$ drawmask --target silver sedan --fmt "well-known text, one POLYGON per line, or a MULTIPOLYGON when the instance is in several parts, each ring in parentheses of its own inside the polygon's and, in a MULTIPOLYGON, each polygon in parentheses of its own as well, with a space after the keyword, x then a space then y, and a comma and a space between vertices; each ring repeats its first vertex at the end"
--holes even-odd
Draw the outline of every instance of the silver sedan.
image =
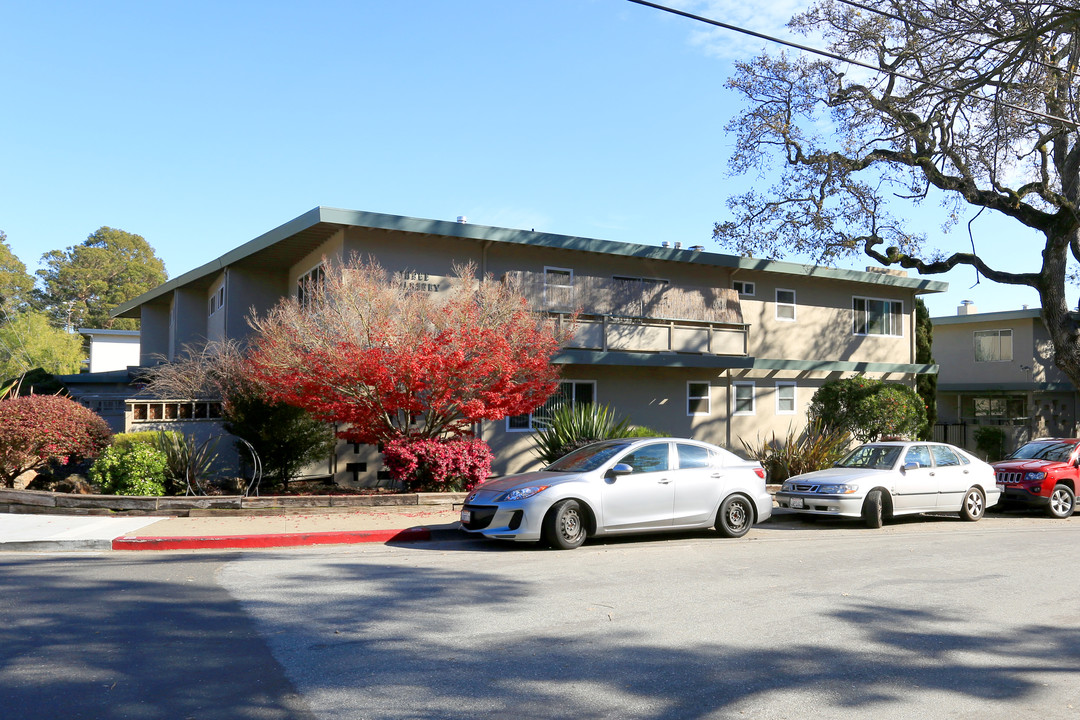
POLYGON ((978 521, 986 509, 998 502, 1000 493, 992 467, 966 451, 947 443, 917 442, 881 442, 865 444, 853 450, 832 468, 799 475, 786 480, 776 496, 778 506, 804 514, 862 518, 869 528, 880 528, 885 520, 898 515, 931 512, 957 512, 965 520, 978 521))
POLYGON ((758 462, 744 460, 721 448, 693 440, 670 438, 645 438, 602 441, 570 453, 543 470, 489 480, 468 494, 461 512, 462 529, 490 538, 520 541, 546 541, 555 548, 570 549, 581 545, 586 537, 715 527, 725 537, 741 537, 755 524, 771 517, 772 500, 765 486, 765 472, 758 462))

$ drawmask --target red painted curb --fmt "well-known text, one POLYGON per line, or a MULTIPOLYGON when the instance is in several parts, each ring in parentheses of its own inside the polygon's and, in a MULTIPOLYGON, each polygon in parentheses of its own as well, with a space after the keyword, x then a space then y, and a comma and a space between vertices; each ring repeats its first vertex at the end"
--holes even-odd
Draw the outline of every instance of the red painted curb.
POLYGON ((120 537, 112 541, 112 550, 149 550, 265 548, 333 544, 348 544, 370 542, 405 542, 429 540, 432 534, 427 527, 416 527, 403 530, 318 532, 254 535, 236 535, 197 537, 120 537))

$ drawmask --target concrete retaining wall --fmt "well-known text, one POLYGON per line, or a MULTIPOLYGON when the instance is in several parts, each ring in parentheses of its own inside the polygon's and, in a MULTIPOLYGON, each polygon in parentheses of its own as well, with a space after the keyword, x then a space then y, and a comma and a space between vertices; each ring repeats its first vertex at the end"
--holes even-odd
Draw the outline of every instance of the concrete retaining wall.
POLYGON ((153 515, 190 517, 220 514, 231 515, 267 515, 303 512, 349 512, 379 506, 424 506, 461 504, 467 493, 415 493, 372 495, 308 495, 286 496, 192 496, 156 497, 101 495, 82 495, 37 491, 0 489, 0 512, 13 513, 45 513, 87 515, 153 515))

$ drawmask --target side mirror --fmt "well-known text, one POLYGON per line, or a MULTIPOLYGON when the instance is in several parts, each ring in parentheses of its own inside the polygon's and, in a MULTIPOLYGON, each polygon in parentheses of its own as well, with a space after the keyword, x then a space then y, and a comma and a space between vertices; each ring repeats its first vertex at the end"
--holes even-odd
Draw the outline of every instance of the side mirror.
POLYGON ((916 470, 921 467, 920 463, 913 461, 905 463, 903 467, 904 471, 916 470))
POLYGON ((618 463, 611 467, 608 474, 611 476, 615 477, 632 473, 634 469, 629 464, 623 463, 618 463))

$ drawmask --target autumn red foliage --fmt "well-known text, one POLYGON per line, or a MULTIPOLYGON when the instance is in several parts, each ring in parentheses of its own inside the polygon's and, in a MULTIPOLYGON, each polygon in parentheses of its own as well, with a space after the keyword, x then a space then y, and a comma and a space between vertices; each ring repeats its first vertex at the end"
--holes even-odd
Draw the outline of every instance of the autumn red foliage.
POLYGON ((100 416, 69 398, 53 395, 30 395, 0 401, 0 482, 6 487, 13 487, 15 479, 24 472, 41 467, 52 458, 66 463, 70 457, 94 457, 108 445, 111 433, 107 424, 100 416))
POLYGON ((559 371, 550 361, 570 331, 531 311, 524 298, 502 283, 488 278, 477 281, 467 267, 436 293, 418 291, 400 276, 391 276, 375 263, 354 263, 347 266, 328 268, 318 293, 309 293, 304 305, 294 299, 281 302, 266 318, 251 321, 257 333, 251 356, 255 379, 275 398, 306 409, 319 419, 343 425, 338 436, 350 442, 372 444, 402 438, 453 438, 469 436, 473 422, 527 413, 541 405, 556 389, 559 371))
POLYGON ((398 439, 387 444, 384 449, 384 463, 392 478, 400 482, 406 490, 432 492, 470 490, 488 477, 493 456, 486 443, 475 439, 442 440, 426 439, 398 439))

